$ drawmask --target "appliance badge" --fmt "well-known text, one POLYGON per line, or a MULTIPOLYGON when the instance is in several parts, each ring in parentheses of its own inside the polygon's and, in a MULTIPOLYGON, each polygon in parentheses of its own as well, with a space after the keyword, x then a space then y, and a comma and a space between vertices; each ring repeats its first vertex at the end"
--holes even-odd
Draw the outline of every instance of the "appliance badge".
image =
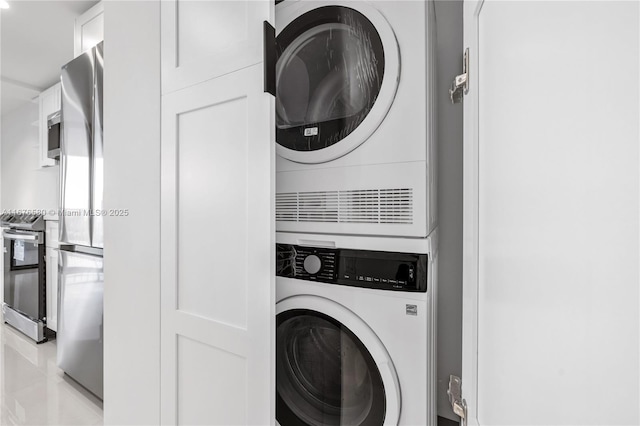
POLYGON ((418 312, 417 305, 407 304, 406 305, 406 315, 418 316, 418 312))
POLYGON ((310 127, 312 128, 308 128, 304 129, 304 135, 305 137, 316 136, 318 135, 318 127, 310 127))

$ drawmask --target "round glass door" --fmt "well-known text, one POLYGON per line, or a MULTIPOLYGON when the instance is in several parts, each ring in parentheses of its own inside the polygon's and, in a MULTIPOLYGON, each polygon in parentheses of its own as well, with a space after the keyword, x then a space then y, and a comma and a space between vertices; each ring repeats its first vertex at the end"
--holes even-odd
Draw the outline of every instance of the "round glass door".
POLYGON ((276 388, 277 392, 276 417, 280 425, 297 425, 316 426, 325 425, 382 425, 385 420, 387 399, 382 376, 372 356, 360 339, 346 326, 328 315, 307 309, 292 309, 277 315, 276 370, 276 388))
POLYGON ((398 58, 395 37, 385 20, 374 9, 368 14, 377 17, 377 26, 363 13, 351 7, 332 5, 312 9, 292 20, 279 34, 277 38, 279 56, 276 67, 276 140, 279 146, 279 154, 291 160, 310 163, 327 161, 345 154, 359 145, 378 127, 393 99, 397 81, 393 81, 393 90, 384 88, 388 78, 397 79, 398 58), (382 35, 393 40, 386 42, 395 48, 394 54, 388 55, 382 35), (319 153, 329 149, 334 152, 328 155, 319 153), (386 98, 378 105, 381 95, 386 98), (375 113, 376 107, 381 110, 375 113))

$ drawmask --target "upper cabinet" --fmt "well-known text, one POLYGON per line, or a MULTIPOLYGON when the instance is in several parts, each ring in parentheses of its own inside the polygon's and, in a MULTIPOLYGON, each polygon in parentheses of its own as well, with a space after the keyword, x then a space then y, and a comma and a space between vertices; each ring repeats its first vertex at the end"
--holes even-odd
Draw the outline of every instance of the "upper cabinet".
POLYGON ((78 56, 82 53, 104 40, 104 6, 102 2, 100 2, 84 13, 75 20, 74 58, 78 56))
POLYGON ((39 109, 39 119, 38 123, 39 131, 39 149, 40 167, 47 167, 56 165, 56 160, 48 158, 48 117, 52 114, 61 110, 61 84, 57 82, 57 84, 44 91, 40 94, 38 99, 39 109))

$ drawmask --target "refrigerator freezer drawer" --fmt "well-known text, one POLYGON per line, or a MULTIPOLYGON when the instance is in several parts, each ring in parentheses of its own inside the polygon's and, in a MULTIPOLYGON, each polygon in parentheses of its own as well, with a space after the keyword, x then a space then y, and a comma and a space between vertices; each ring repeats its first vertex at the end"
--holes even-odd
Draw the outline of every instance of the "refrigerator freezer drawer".
POLYGON ((99 397, 103 398, 103 261, 102 257, 60 249, 59 254, 59 266, 60 270, 57 345, 57 353, 58 365, 68 375, 99 397))

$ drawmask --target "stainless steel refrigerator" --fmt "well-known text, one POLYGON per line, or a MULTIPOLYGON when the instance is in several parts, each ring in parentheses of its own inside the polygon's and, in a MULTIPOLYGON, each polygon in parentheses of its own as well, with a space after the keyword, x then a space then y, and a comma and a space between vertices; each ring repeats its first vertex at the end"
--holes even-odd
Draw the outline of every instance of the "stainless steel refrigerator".
POLYGON ((103 158, 102 115, 103 45, 101 43, 62 67, 61 77, 62 95, 60 178, 61 215, 59 225, 60 230, 57 353, 58 366, 68 375, 99 397, 103 397, 103 234, 102 208, 103 190, 103 158))

